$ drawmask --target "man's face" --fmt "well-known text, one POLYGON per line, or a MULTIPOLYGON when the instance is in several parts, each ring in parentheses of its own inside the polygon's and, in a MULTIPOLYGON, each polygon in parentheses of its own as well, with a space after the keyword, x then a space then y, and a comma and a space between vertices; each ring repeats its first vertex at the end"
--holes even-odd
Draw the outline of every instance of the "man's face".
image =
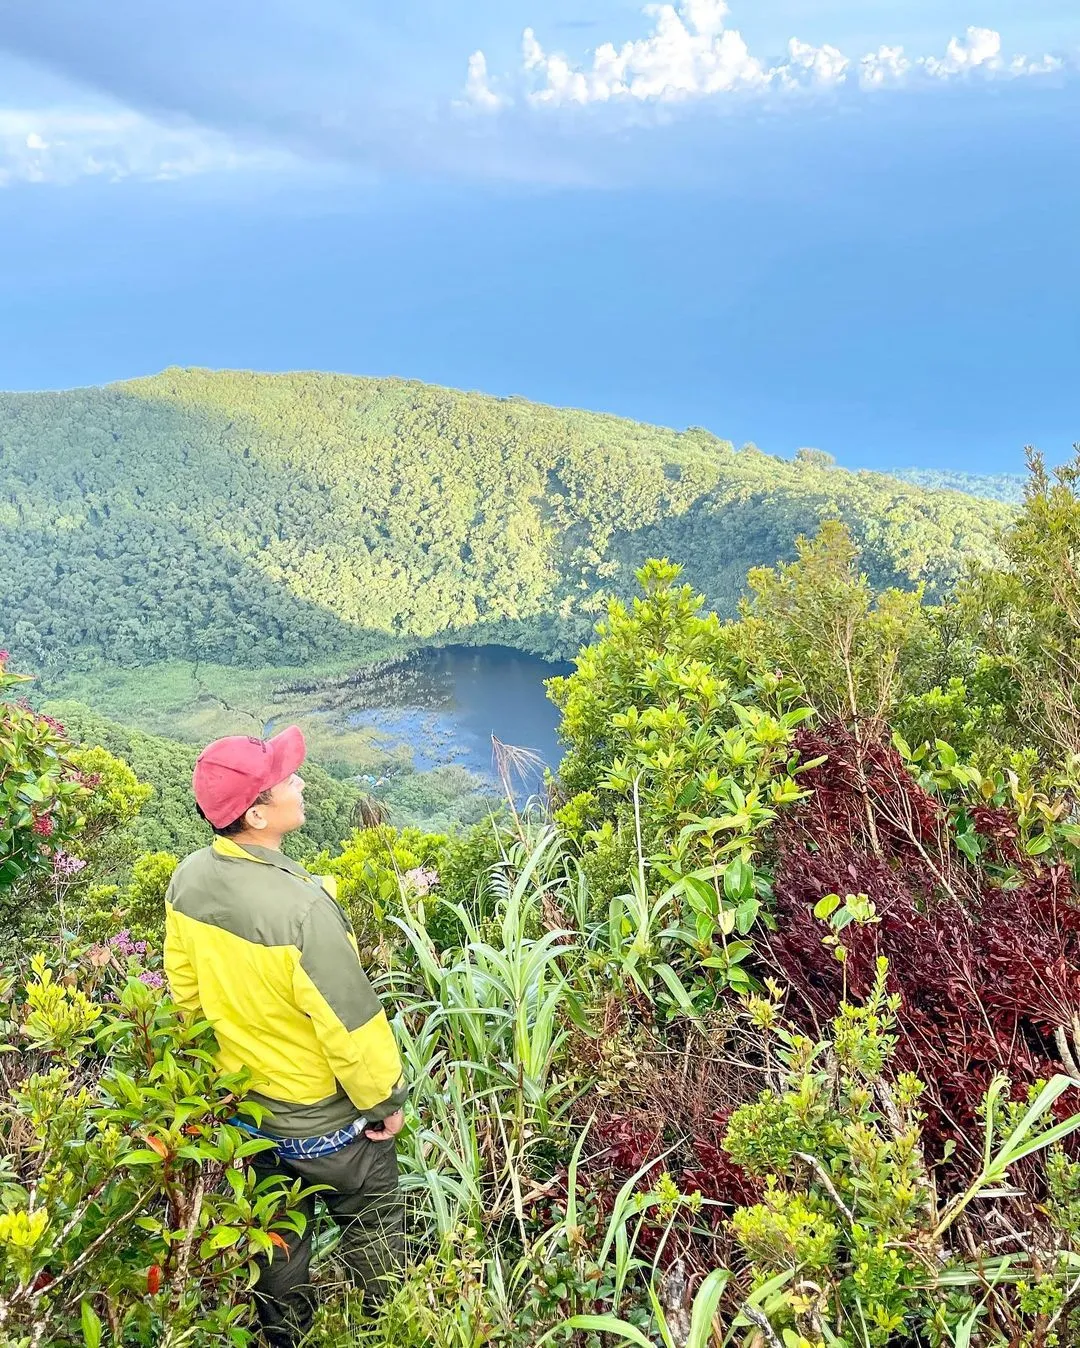
POLYGON ((249 814, 257 817, 267 832, 281 836, 296 830, 303 826, 306 817, 304 808, 303 795, 305 783, 299 774, 293 774, 290 778, 271 789, 269 802, 253 806, 249 814))

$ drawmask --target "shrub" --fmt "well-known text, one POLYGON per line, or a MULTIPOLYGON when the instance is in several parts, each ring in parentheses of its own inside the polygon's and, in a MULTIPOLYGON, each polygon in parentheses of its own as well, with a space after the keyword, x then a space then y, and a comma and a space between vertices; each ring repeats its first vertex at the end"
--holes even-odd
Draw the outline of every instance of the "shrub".
MULTIPOLYGON (((429 835, 416 828, 397 829, 381 824, 355 831, 343 844, 340 854, 332 858, 325 852, 309 864, 318 872, 336 877, 338 898, 351 917, 361 946, 376 947, 388 932, 387 918, 401 914, 402 888, 417 897, 426 898, 439 884, 439 866, 447 838, 441 835, 429 835)), ((430 899, 432 909, 438 907, 438 898, 430 899)))
MULTIPOLYGON (((987 1221, 987 1204, 1003 1199, 1000 1183, 1080 1128, 1080 1114, 1054 1126, 1052 1109, 1070 1083, 1062 1077, 1033 1089, 1022 1105, 1007 1105, 1008 1080, 996 1077, 982 1102, 980 1164, 955 1197, 940 1202, 924 1157, 920 1105, 925 1086, 915 1075, 896 1071, 900 997, 886 992, 889 962, 879 958, 869 996, 863 1005, 842 1002, 828 1037, 818 1042, 784 1026, 776 997, 751 1000, 751 1015, 774 1034, 781 1083, 734 1113, 724 1144, 734 1160, 767 1185, 762 1202, 737 1210, 731 1224, 746 1257, 749 1286, 779 1277, 786 1281, 785 1308, 772 1316, 772 1325, 814 1346, 826 1341, 880 1348, 910 1342, 913 1332, 929 1343, 1064 1344, 1077 1250, 1064 1223, 1055 1221, 1037 1245, 1026 1232, 987 1221)), ((1048 1165, 1057 1189, 1071 1196, 1075 1172, 1054 1152, 1048 1165)))
POLYGON ((645 595, 630 610, 613 601, 597 643, 582 652, 574 675, 550 681, 552 696, 563 712, 562 736, 570 747, 560 769, 560 786, 570 797, 555 814, 559 825, 578 844, 595 903, 617 900, 622 910, 610 924, 613 947, 628 974, 656 957, 652 928, 675 917, 673 937, 710 976, 700 985, 700 999, 707 1003, 726 982, 745 990, 750 984, 739 963, 750 947, 728 936, 747 936, 768 900, 768 878, 755 866, 767 831, 781 810, 803 798, 797 775, 807 769, 794 744, 795 729, 812 715, 796 682, 754 670, 732 653, 716 614, 701 615, 703 600, 687 586, 676 586, 680 568, 652 561, 637 574, 645 595))
POLYGON ((977 1161, 970 1141, 981 1099, 997 1074, 1006 1074, 1019 1092, 1063 1067, 1073 1073, 1077 1016, 1080 1012, 1080 915, 1072 871, 1060 854, 1069 844, 1044 832, 1045 821, 1026 820, 1003 804, 957 808, 916 780, 901 754, 887 742, 858 743, 850 732, 836 725, 799 735, 803 754, 825 759, 805 777, 813 794, 781 823, 776 833, 775 930, 767 937, 771 959, 792 993, 791 1016, 809 1032, 832 1016, 845 994, 869 996, 881 956, 888 958, 891 989, 902 994, 896 1064, 925 1080, 926 1139, 939 1151, 951 1142, 966 1165, 977 1161), (830 895, 862 895, 878 919, 845 932, 843 963, 824 942, 814 906, 830 895))
POLYGON ((170 879, 178 864, 178 857, 169 853, 150 853, 137 858, 131 868, 131 879, 126 886, 90 884, 68 904, 68 927, 82 937, 94 940, 106 940, 122 929, 127 930, 136 939, 154 942, 159 948, 164 937, 165 895, 170 879))
POLYGON ((3 1344, 112 1345, 250 1342, 248 1292, 254 1261, 283 1240, 278 1229, 301 1220, 289 1211, 291 1196, 276 1186, 257 1186, 245 1159, 266 1146, 230 1124, 246 1081, 216 1071, 206 1026, 187 1022, 153 985, 125 975, 126 961, 100 949, 55 968, 36 955, 26 987, 8 980, 9 1034, 16 1046, 3 1062, 9 1091, 0 1104, 0 1335, 3 1344))

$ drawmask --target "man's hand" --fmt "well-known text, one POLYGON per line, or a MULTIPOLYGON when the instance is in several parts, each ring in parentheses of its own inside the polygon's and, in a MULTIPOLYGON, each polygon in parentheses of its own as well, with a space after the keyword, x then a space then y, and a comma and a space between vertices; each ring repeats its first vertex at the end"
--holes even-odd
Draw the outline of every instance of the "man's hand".
POLYGON ((391 1140, 400 1132, 404 1124, 404 1115, 402 1110, 398 1110, 380 1122, 365 1128, 365 1135, 369 1140, 380 1141, 391 1140))

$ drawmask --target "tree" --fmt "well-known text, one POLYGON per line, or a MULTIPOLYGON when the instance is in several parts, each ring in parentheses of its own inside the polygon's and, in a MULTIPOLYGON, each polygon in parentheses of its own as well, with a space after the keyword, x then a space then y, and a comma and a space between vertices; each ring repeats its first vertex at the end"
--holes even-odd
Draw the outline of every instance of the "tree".
POLYGON ((830 468, 835 467, 836 461, 833 455, 816 448, 803 447, 797 450, 795 456, 795 462, 819 468, 830 468))
POLYGON ((990 649, 1005 658, 1020 689, 1024 724, 1054 762, 1080 754, 1080 445, 1072 462, 1048 473, 1042 454, 1028 449, 1030 475, 1023 507, 1003 543, 1008 566, 1002 571, 981 571, 966 590, 965 599, 990 649))
POLYGON ((910 677, 910 667, 921 660, 931 639, 920 587, 908 592, 893 587, 876 594, 859 566, 859 551, 848 528, 838 520, 825 521, 815 539, 797 538, 797 561, 772 568, 757 568, 748 573, 749 596, 740 603, 741 622, 736 629, 739 647, 745 658, 798 676, 823 717, 841 719, 853 726, 883 720, 891 712, 910 677))

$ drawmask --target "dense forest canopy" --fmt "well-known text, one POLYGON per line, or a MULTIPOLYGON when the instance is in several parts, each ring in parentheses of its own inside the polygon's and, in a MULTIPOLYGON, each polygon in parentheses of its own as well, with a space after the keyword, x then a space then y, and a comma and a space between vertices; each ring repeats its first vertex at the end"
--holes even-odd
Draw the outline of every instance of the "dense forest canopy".
POLYGON ((686 563, 686 576, 721 613, 732 613, 750 567, 794 556, 793 539, 835 516, 849 524, 874 585, 945 584, 971 560, 990 561, 1007 508, 951 492, 934 492, 881 475, 842 471, 814 453, 786 461, 725 442, 698 428, 681 433, 606 416, 447 390, 411 382, 315 374, 274 375, 172 369, 158 376, 98 389, 0 396, 0 559, 4 645, 38 669, 143 664, 177 657, 236 665, 301 664, 317 658, 365 659, 405 640, 502 640, 543 654, 565 655, 587 638, 606 594, 632 592, 634 570, 648 556, 667 555, 686 563))

